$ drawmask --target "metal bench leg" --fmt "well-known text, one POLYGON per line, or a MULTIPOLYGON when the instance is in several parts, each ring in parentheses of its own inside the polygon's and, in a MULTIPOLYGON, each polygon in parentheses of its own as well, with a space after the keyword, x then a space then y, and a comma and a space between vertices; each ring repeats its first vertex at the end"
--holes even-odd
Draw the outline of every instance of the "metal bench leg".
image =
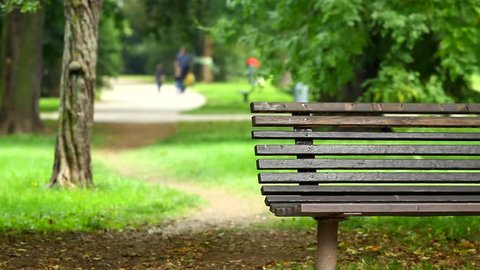
POLYGON ((341 219, 317 219, 317 242, 316 265, 316 270, 335 270, 336 268, 338 250, 337 247, 338 225, 341 219))

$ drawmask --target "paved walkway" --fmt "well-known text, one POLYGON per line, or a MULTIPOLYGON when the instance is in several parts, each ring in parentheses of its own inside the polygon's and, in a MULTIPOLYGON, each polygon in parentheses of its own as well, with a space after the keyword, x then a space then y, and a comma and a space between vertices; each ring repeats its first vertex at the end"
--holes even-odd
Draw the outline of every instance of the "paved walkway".
MULTIPOLYGON (((113 81, 112 89, 103 91, 101 101, 96 102, 95 107, 94 122, 124 123, 169 123, 183 121, 188 121, 192 122, 201 121, 240 121, 250 119, 250 115, 215 115, 181 114, 181 112, 195 109, 204 105, 206 101, 205 97, 192 89, 187 89, 185 93, 179 95, 173 85, 165 84, 159 94, 154 83, 139 83, 134 81, 122 80, 113 81)), ((43 119, 58 119, 58 112, 41 114, 43 119)))

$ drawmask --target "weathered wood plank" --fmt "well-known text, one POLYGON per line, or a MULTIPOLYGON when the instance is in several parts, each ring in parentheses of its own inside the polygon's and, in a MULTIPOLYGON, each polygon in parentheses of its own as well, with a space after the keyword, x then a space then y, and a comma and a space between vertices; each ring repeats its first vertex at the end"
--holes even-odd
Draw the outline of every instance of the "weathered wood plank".
POLYGON ((301 209, 300 204, 276 204, 274 207, 270 206, 270 211, 274 213, 275 215, 286 216, 290 216, 299 214, 301 209))
POLYGON ((330 203, 326 204, 296 204, 295 207, 288 207, 284 206, 283 211, 279 211, 277 204, 272 204, 269 210, 277 216, 308 216, 324 218, 329 217, 367 216, 453 216, 476 215, 480 214, 480 203, 390 203, 386 204, 376 203, 330 203))
POLYGON ((343 144, 328 144, 323 145, 255 145, 255 154, 260 156, 271 155, 456 155, 475 156, 480 155, 480 146, 476 145, 392 145, 365 145, 343 144))
POLYGON ((413 195, 418 195, 422 194, 429 195, 438 195, 443 194, 447 195, 474 194, 480 195, 480 186, 436 186, 432 185, 428 186, 337 186, 299 185, 291 185, 287 186, 262 186, 261 190, 263 195, 370 195, 404 195, 408 194, 413 195))
POLYGON ((307 203, 418 203, 424 203, 429 202, 436 203, 443 202, 476 203, 480 202, 480 194, 478 195, 401 195, 348 195, 332 196, 328 195, 322 196, 298 196, 276 195, 272 195, 266 196, 266 201, 267 205, 275 203, 292 203, 296 204, 307 203))
POLYGON ((305 127, 333 126, 366 127, 480 127, 480 117, 411 117, 379 116, 257 116, 252 117, 253 126, 282 126, 305 127))
POLYGON ((465 215, 480 214, 480 203, 399 203, 390 203, 386 204, 370 203, 363 203, 355 204, 345 203, 335 204, 301 204, 296 208, 298 215, 308 215, 308 216, 320 214, 343 213, 348 216, 361 215, 372 215, 376 216, 381 215, 385 216, 406 215, 410 214, 413 215, 417 214, 432 215, 465 215))
POLYGON ((299 139, 303 138, 329 140, 348 139, 371 140, 435 140, 458 141, 471 141, 480 140, 480 133, 441 132, 309 132, 287 131, 252 131, 252 138, 257 139, 299 139))
POLYGON ((313 103, 291 102, 287 103, 273 102, 255 102, 251 104, 251 112, 256 113, 311 113, 334 112, 370 112, 393 113, 433 113, 437 114, 474 113, 480 113, 480 104, 429 104, 403 103, 313 103))
POLYGON ((442 169, 480 169, 480 160, 448 160, 426 159, 417 160, 407 159, 396 159, 392 160, 380 159, 305 159, 301 160, 297 159, 290 159, 286 160, 280 159, 261 159, 257 161, 257 168, 260 169, 356 169, 354 170, 363 169, 421 169, 425 170, 442 169))
POLYGON ((368 183, 453 183, 480 183, 480 173, 476 172, 457 172, 453 173, 451 172, 440 173, 436 172, 417 172, 413 173, 409 172, 327 172, 301 173, 288 173, 274 172, 272 173, 259 173, 258 176, 259 183, 316 183, 347 183, 351 182, 368 183))

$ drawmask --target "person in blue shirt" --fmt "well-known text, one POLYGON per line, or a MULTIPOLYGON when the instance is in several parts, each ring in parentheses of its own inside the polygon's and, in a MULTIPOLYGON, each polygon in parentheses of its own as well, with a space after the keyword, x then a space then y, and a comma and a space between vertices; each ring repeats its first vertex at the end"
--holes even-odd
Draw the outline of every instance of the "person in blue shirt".
POLYGON ((184 93, 186 87, 184 82, 185 78, 190 70, 191 61, 191 57, 187 53, 187 51, 185 47, 181 47, 178 54, 176 55, 175 62, 175 84, 179 92, 180 93, 184 93))

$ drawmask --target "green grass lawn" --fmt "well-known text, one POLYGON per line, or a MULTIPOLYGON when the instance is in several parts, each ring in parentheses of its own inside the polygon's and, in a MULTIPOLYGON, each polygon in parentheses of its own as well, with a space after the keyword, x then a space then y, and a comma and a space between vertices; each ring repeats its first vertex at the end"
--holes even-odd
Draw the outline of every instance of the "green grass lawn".
POLYGON ((46 98, 41 98, 40 101, 39 106, 40 112, 44 113, 49 112, 57 112, 59 109, 60 102, 59 98, 55 97, 44 97, 46 98))
POLYGON ((219 83, 205 84, 201 83, 195 84, 192 88, 205 96, 207 100, 206 105, 196 110, 191 111, 187 113, 206 114, 214 113, 221 114, 250 113, 249 103, 256 101, 276 101, 280 102, 284 101, 292 101, 292 96, 288 93, 279 90, 268 83, 262 88, 257 87, 249 96, 249 101, 245 103, 241 94, 239 91, 251 89, 247 82, 230 82, 228 83, 219 83))
POLYGON ((259 188, 255 180, 256 176, 255 160, 253 148, 254 144, 250 136, 250 123, 246 122, 206 122, 204 123, 178 123, 177 134, 166 140, 152 146, 130 151, 123 155, 125 159, 139 169, 148 170, 153 169, 164 177, 181 181, 191 181, 208 186, 219 185, 228 188, 232 188, 247 192, 256 192, 259 188))
POLYGON ((12 136, 0 138, 0 180, 2 184, 0 191, 0 231, 83 231, 104 228, 119 229, 143 224, 158 223, 163 219, 177 216, 188 207, 193 207, 201 201, 197 196, 183 194, 168 188, 121 176, 108 169, 100 162, 94 162, 94 180, 97 188, 90 190, 69 190, 47 189, 46 185, 50 176, 53 158, 54 138, 45 136, 12 136))

